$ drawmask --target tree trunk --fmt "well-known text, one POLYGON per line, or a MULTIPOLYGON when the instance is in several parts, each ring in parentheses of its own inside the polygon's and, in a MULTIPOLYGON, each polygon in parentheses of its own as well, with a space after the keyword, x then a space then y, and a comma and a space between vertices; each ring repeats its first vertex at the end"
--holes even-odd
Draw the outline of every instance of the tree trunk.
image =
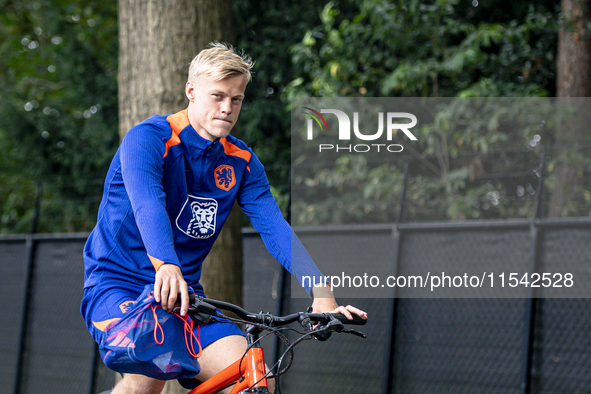
MULTIPOLYGON (((591 37, 586 25, 591 22, 591 0, 562 0, 561 11, 563 20, 559 35, 557 63, 557 96, 566 98, 575 97, 591 97, 591 37)), ((555 156, 556 162, 554 169, 556 179, 549 207, 549 217, 560 217, 571 214, 576 214, 573 208, 569 208, 569 203, 574 202, 582 186, 582 180, 573 161, 578 154, 572 145, 581 140, 589 121, 580 116, 556 134, 557 151, 555 156)), ((581 100, 570 100, 580 115, 588 114, 588 108, 584 108, 581 100)))
POLYGON ((591 40, 589 36, 591 32, 586 31, 586 24, 591 22, 591 0, 562 0, 561 12, 563 21, 559 34, 557 69, 557 96, 562 97, 591 97, 591 40))
MULTIPOLYGON (((177 112, 188 105, 184 92, 189 65, 194 56, 211 41, 232 42, 231 29, 231 0, 170 0, 165 2, 157 0, 119 0, 119 71, 118 76, 119 98, 119 132, 121 139, 131 127, 154 114, 164 115, 177 112)), ((207 296, 240 303, 242 292, 242 254, 240 212, 234 209, 204 265, 203 280, 207 296)), ((176 383, 168 382, 163 392, 169 394, 187 392, 176 383)))
POLYGON ((231 41, 231 0, 172 0, 164 2, 159 0, 119 0, 119 71, 118 75, 119 97, 119 130, 121 139, 129 129, 153 114, 164 114, 176 112, 187 105, 184 89, 187 79, 188 67, 193 57, 211 41, 231 41))

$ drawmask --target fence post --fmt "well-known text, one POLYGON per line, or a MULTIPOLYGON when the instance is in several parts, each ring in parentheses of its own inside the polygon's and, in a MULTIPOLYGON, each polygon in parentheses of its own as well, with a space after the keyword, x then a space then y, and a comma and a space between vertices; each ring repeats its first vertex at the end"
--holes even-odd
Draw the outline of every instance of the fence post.
MULTIPOLYGON (((537 301, 534 287, 530 289, 530 298, 526 300, 524 346, 522 370, 521 391, 522 394, 530 394, 531 390, 531 373, 533 356, 535 324, 537 305, 537 301)), ((536 221, 542 218, 543 213, 544 195, 544 181, 546 173, 546 167, 547 147, 545 144, 541 154, 539 178, 537 188, 537 196, 535 211, 535 215, 530 225, 530 233, 532 242, 531 263, 529 273, 535 273, 538 269, 541 251, 542 230, 538 226, 536 221)))
POLYGON ((543 211, 545 200, 545 193, 544 182, 546 174, 546 168, 547 154, 548 150, 547 145, 543 145, 543 150, 541 154, 540 167, 538 175, 539 179, 537 187, 537 194, 535 215, 535 219, 541 219, 543 215, 543 211))
POLYGON ((24 357, 27 339, 26 337, 28 324, 28 308, 31 297, 30 287, 33 277, 36 244, 34 236, 37 230, 40 213, 40 209, 43 190, 43 182, 38 182, 34 208, 34 213, 29 234, 26 238, 27 259, 25 263, 25 272, 23 284, 23 296, 20 321, 20 330, 18 338, 19 348, 17 355, 17 363, 13 391, 14 394, 19 394, 21 390, 21 384, 23 375, 24 357))
MULTIPOLYGON (((412 158, 408 157, 405 160, 403 174, 404 172, 403 184, 400 199, 399 207, 396 222, 392 229, 393 249, 393 259, 394 271, 393 275, 397 276, 400 256, 401 242, 401 235, 397 225, 403 222, 406 204, 406 194, 407 190, 410 165, 412 158)), ((387 369, 384 375, 386 380, 382 385, 384 393, 389 394, 394 392, 393 381, 394 375, 393 371, 395 359, 395 346, 396 326, 398 299, 396 296, 396 288, 394 288, 394 297, 391 303, 391 313, 392 321, 389 342, 389 351, 387 354, 387 359, 385 365, 387 369)))
MULTIPOLYGON (((280 264, 279 278, 277 288, 278 290, 277 295, 277 299, 275 307, 275 315, 282 316, 286 314, 286 299, 289 299, 291 288, 291 277, 285 268, 280 264)), ((289 173, 288 188, 289 196, 286 216, 286 220, 291 226, 291 206, 292 202, 291 191, 291 184, 293 177, 293 166, 289 173)), ((273 357, 274 355, 273 364, 274 364, 279 360, 281 353, 281 347, 283 343, 279 337, 280 336, 275 336, 273 343, 273 357)))
POLYGON ((409 171, 410 163, 412 159, 408 157, 404 161, 403 180, 403 185, 401 193, 400 202, 398 213, 396 221, 396 224, 402 223, 404 219, 405 208, 406 202, 406 195, 408 183, 409 171))

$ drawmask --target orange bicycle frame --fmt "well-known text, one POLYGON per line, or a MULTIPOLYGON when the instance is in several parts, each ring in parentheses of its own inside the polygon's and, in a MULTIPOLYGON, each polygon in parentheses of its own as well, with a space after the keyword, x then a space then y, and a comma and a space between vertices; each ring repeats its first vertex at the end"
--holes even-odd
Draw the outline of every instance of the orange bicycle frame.
POLYGON ((244 357, 201 384, 188 394, 213 394, 236 382, 230 394, 236 394, 251 387, 267 387, 266 368, 264 358, 263 349, 259 347, 249 349, 244 357))

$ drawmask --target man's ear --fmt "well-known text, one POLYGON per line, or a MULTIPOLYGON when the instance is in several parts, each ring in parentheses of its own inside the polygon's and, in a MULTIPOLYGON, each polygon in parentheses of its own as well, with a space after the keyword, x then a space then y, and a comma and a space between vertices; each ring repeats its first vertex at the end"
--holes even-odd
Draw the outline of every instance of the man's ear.
POLYGON ((195 83, 192 81, 187 81, 186 85, 185 90, 186 95, 190 102, 192 102, 194 101, 195 93, 195 83))

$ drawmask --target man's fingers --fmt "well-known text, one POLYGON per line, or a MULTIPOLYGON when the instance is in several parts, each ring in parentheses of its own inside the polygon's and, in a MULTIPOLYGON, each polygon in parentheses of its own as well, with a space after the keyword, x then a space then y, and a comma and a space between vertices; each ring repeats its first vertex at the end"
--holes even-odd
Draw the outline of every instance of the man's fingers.
POLYGON ((367 319, 368 316, 367 313, 353 306, 349 305, 347 305, 346 309, 352 313, 364 319, 367 319))
POLYGON ((155 280, 154 289, 154 297, 155 301, 159 303, 161 299, 160 296, 161 286, 162 282, 161 277, 157 275, 155 280))
POLYGON ((170 286, 169 279, 164 279, 161 288, 160 292, 161 300, 161 305, 163 309, 167 311, 168 309, 168 300, 170 292, 170 286))
POLYGON ((352 314, 343 306, 340 306, 334 310, 333 313, 340 313, 346 316, 348 318, 346 319, 352 320, 353 318, 352 314))
POLYGON ((173 310, 178 297, 179 288, 178 283, 178 281, 174 278, 173 277, 170 281, 170 286, 169 290, 168 301, 166 310, 170 312, 171 311, 173 310))
POLYGON ((346 316, 349 320, 353 320, 353 314, 354 314, 364 319, 367 319, 367 313, 357 308, 350 305, 345 306, 347 307, 341 306, 340 306, 331 312, 332 313, 340 313, 346 316))
POLYGON ((169 312, 173 311, 176 303, 179 298, 178 294, 181 293, 180 301, 181 303, 181 313, 183 316, 187 314, 189 306, 188 286, 183 277, 179 266, 172 264, 163 264, 158 270, 156 274, 154 286, 154 300, 159 303, 165 311, 169 312))
POLYGON ((181 302, 181 316, 185 316, 187 314, 189 306, 189 298, 188 287, 186 283, 187 282, 181 282, 180 286, 181 302))

